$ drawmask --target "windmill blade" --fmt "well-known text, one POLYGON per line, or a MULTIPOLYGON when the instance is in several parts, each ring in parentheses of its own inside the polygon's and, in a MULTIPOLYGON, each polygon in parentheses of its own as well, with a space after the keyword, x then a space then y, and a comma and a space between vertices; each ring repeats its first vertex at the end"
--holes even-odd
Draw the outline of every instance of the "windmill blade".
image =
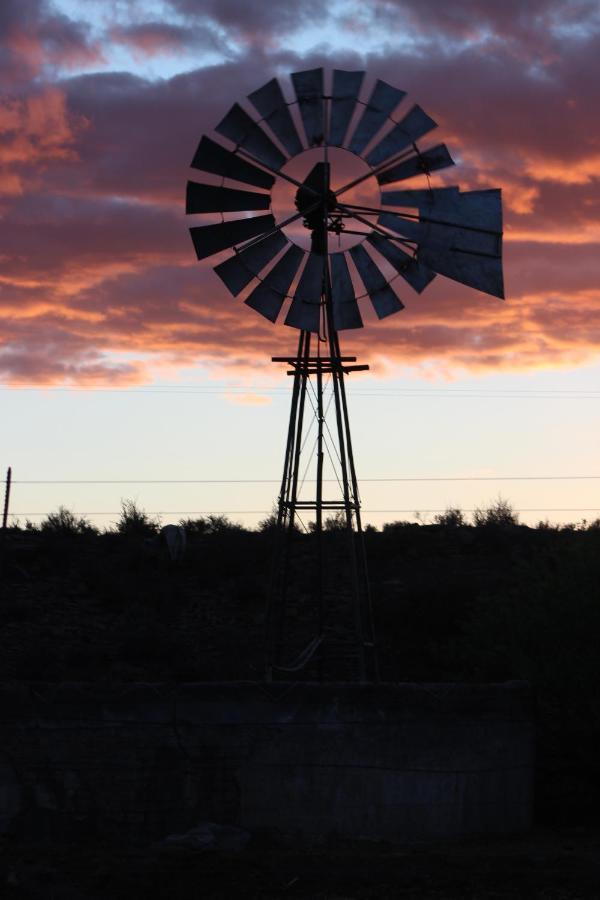
POLYGON ((281 230, 276 232, 240 251, 213 269, 222 280, 233 296, 237 296, 262 270, 288 242, 281 230))
POLYGON ((420 106, 415 105, 399 123, 394 126, 367 156, 367 162, 372 166, 376 166, 399 153, 404 149, 414 143, 421 137, 437 127, 437 123, 427 115, 420 106))
POLYGON ((321 312, 321 301, 323 285, 324 268, 326 263, 326 256, 314 253, 310 253, 302 273, 285 321, 286 325, 310 331, 319 332, 321 312))
POLYGON ((420 260, 405 252, 391 241, 379 233, 373 231, 367 238, 370 244, 388 261, 401 276, 416 292, 421 293, 435 277, 435 272, 430 269, 420 260))
POLYGON ((190 232, 198 260, 206 258, 216 253, 264 233, 276 227, 273 215, 265 215, 256 217, 229 221, 211 225, 191 227, 190 232))
POLYGON ((233 179, 240 182, 263 188, 270 189, 273 185, 275 180, 273 176, 236 155, 204 135, 197 149, 191 164, 193 168, 209 173, 233 179))
POLYGON ((463 252, 495 257, 501 255, 501 203, 499 190, 458 193, 452 191, 424 192, 423 202, 419 206, 419 220, 403 219, 401 214, 385 213, 379 217, 379 223, 423 247, 442 250, 459 250, 463 252))
POLYGON ((285 320, 284 324, 298 329, 318 333, 320 330, 321 318, 321 306, 316 304, 306 302, 294 297, 285 320))
POLYGON ((331 275, 332 305, 333 323, 335 330, 339 331, 364 327, 355 294, 354 286, 352 282, 344 252, 332 254, 329 258, 331 275))
POLYGON ((449 167, 455 164, 451 157, 445 144, 441 144, 412 156, 381 172, 376 176, 380 185, 387 184, 408 179, 424 173, 428 174, 434 171, 449 167))
POLYGON ((426 209, 433 204, 442 204, 446 198, 457 197, 459 194, 459 188, 455 186, 441 188, 436 188, 414 189, 383 192, 381 196, 382 204, 410 208, 426 209))
POLYGON ((229 139, 259 161, 277 171, 281 168, 287 159, 266 134, 258 123, 254 121, 240 105, 236 103, 231 108, 227 114, 216 127, 216 131, 229 139))
POLYGON ((271 321, 275 323, 291 284, 305 254, 297 245, 292 244, 286 252, 264 279, 252 292, 244 302, 249 306, 271 321))
POLYGON ((322 67, 315 69, 292 73, 291 77, 298 103, 307 141, 309 147, 321 145, 325 139, 324 128, 324 107, 323 100, 324 88, 322 67))
POLYGON ((386 278, 369 255, 362 244, 358 244, 350 249, 350 253, 379 319, 384 318, 404 308, 404 306, 389 285, 386 278))
POLYGON ((390 213, 382 213, 378 219, 378 224, 402 236, 406 241, 425 246, 441 249, 449 249, 452 243, 452 229, 444 227, 437 229, 433 229, 429 226, 417 220, 405 219, 398 214, 390 213))
POLYGON ((350 151, 359 155, 396 107, 400 101, 406 96, 406 92, 393 87, 385 82, 378 79, 356 128, 349 146, 350 151))
POLYGON ((420 221, 407 221, 393 214, 383 214, 379 220, 381 224, 418 243, 418 260, 438 273, 471 287, 501 298, 504 294, 501 259, 502 221, 501 192, 497 189, 461 193, 457 191, 424 192, 419 205, 420 221))
POLYGON ((321 300, 323 285, 323 278, 325 262, 325 257, 315 253, 310 253, 306 264, 304 268, 294 296, 294 298, 306 303, 316 304, 320 304, 321 300))
POLYGON ((502 234, 502 216, 501 189, 482 190, 461 192, 457 191, 451 193, 441 192, 430 206, 424 205, 421 213, 435 218, 443 211, 444 215, 460 226, 483 229, 498 235, 502 234))
POLYGON ((255 107, 285 148, 290 156, 294 156, 302 152, 303 148, 296 128, 292 118, 278 80, 274 78, 264 86, 248 95, 249 99, 255 107))
POLYGON ((344 145, 344 139, 354 112, 362 84, 365 75, 365 71, 353 71, 333 70, 333 83, 328 141, 330 145, 341 147, 344 145))
POLYGON ((442 275, 470 287, 504 300, 502 265, 500 257, 495 258, 473 255, 456 250, 438 251, 426 248, 419 250, 419 260, 442 275))
POLYGON ((186 195, 186 214, 219 212, 264 210, 270 207, 270 195, 234 189, 188 181, 186 195))

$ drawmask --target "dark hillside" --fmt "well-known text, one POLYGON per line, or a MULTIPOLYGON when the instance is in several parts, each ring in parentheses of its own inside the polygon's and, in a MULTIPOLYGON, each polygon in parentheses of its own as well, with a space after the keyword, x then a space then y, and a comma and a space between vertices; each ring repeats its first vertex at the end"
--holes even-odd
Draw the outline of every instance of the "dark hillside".
MULTIPOLYGON (((600 735, 600 653, 600 528, 532 529, 520 525, 492 526, 411 525, 399 523, 366 534, 382 679, 393 681, 492 681, 527 678, 535 685, 538 705, 538 811, 543 820, 581 820, 592 815, 600 798, 600 766, 596 752, 600 735)), ((264 607, 268 590, 273 533, 222 527, 213 533, 189 533, 185 560, 176 567, 150 553, 140 533, 73 534, 49 531, 7 531, 3 547, 0 617, 3 632, 0 680, 44 680, 181 681, 262 678, 264 607)), ((304 558, 310 558, 313 534, 296 538, 304 558)), ((333 530, 324 537, 333 550, 343 536, 333 530)))

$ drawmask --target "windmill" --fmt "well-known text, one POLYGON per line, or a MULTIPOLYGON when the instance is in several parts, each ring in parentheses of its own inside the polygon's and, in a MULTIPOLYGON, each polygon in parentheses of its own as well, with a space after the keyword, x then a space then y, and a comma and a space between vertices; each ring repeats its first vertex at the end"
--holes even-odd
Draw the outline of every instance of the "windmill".
POLYGON ((431 187, 431 173, 455 165, 444 143, 423 147, 420 143, 437 125, 420 106, 405 104, 406 93, 378 79, 365 93, 365 72, 335 70, 329 75, 320 68, 291 74, 293 100, 288 101, 277 78, 249 94, 247 107, 235 103, 214 129, 225 142, 202 136, 191 166, 213 177, 210 183, 187 182, 186 213, 220 218, 190 229, 198 260, 232 250, 214 269, 234 297, 244 294, 244 304, 275 323, 289 299, 283 322, 300 331, 296 355, 272 358, 287 365, 293 380, 290 416, 277 519, 279 546, 267 619, 267 679, 297 674, 316 664, 321 679, 327 659, 350 659, 359 681, 377 680, 377 664, 359 500, 344 379, 351 372, 368 369, 340 351, 339 332, 364 326, 358 300, 367 296, 379 320, 404 309, 395 287, 401 281, 420 294, 438 274, 493 296, 503 297, 501 252, 502 222, 500 189, 464 191, 455 186, 431 187), (298 517, 308 511, 315 514, 316 574, 311 600, 315 612, 312 637, 296 648, 296 659, 289 658, 291 628, 287 608, 291 544, 298 517), (347 603, 350 624, 340 638, 324 575, 323 542, 324 515, 333 513, 341 515, 347 533, 352 591, 347 603), (323 463, 327 446, 325 384, 330 382, 336 435, 329 434, 338 458, 340 495, 332 500, 324 497, 323 463), (301 457, 305 438, 307 397, 314 410, 316 475, 314 497, 300 499, 301 457), (287 191, 288 209, 275 208, 282 191, 287 191))

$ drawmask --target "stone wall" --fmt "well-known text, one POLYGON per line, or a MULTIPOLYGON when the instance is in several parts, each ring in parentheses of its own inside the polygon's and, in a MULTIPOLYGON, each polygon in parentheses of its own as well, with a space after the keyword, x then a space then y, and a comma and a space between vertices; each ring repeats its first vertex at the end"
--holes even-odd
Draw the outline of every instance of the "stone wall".
POLYGON ((250 830, 314 839, 332 835, 388 839, 402 842, 491 833, 514 833, 528 829, 532 821, 533 733, 530 689, 525 683, 337 685, 237 683, 99 685, 95 684, 0 684, 0 825, 4 831, 29 837, 65 839, 83 834, 138 841, 154 840, 207 821, 238 825, 250 830))

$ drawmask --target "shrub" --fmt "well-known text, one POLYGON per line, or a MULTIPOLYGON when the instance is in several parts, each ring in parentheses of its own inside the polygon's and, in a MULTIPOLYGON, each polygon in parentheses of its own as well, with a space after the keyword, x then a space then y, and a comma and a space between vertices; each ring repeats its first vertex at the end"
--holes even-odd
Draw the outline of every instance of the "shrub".
POLYGON ((178 524, 185 529, 187 534, 203 534, 207 533, 208 524, 206 519, 199 517, 201 518, 194 519, 188 518, 179 520, 178 524))
POLYGON ((414 529, 419 527, 418 523, 413 522, 405 520, 399 520, 383 524, 382 529, 383 533, 389 533, 404 529, 414 529))
POLYGON ((434 522, 439 525, 449 527, 459 527, 467 524, 463 513, 459 508, 449 507, 444 511, 446 512, 434 515, 434 522))
POLYGON ((518 524, 518 514, 507 500, 499 496, 497 500, 492 505, 485 509, 477 508, 474 513, 473 518, 475 526, 479 527, 488 526, 513 526, 518 524))
POLYGON ((152 535, 157 533, 160 523, 157 519, 153 519, 143 510, 139 508, 134 500, 130 499, 121 499, 121 514, 120 518, 116 524, 117 531, 121 534, 138 535, 152 535))
POLYGON ((241 532, 245 530, 240 523, 233 522, 224 515, 210 514, 205 518, 206 526, 205 533, 210 534, 216 534, 226 532, 241 532))
MULTIPOLYGON (((98 529, 93 526, 88 520, 83 517, 78 517, 72 512, 63 506, 60 506, 57 511, 49 514, 46 519, 41 522, 40 529, 42 532, 58 534, 91 534, 98 533, 98 529)), ((26 526, 29 531, 29 521, 26 526)))
POLYGON ((278 513, 277 509, 273 509, 273 510, 266 518, 259 521, 257 525, 257 530, 260 532, 269 532, 277 529, 278 513))
POLYGON ((325 518, 323 526, 325 531, 345 531, 347 528, 346 515, 343 510, 340 510, 333 515, 325 518))

